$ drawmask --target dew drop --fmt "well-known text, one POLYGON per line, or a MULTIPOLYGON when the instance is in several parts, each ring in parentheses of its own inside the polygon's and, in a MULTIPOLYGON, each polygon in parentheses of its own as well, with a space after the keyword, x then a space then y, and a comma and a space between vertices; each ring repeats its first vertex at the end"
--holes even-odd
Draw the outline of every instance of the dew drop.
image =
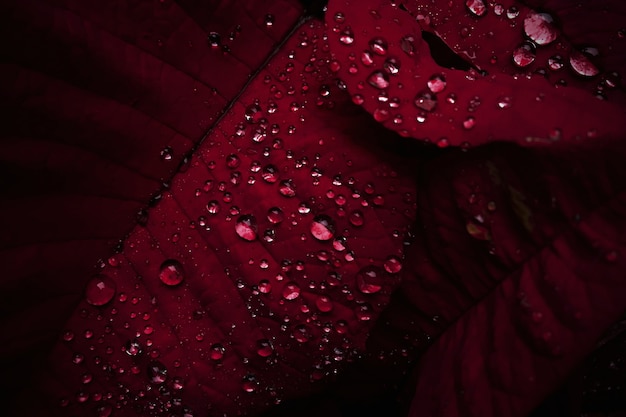
POLYGON ((507 96, 503 96, 499 98, 498 97, 497 104, 498 108, 503 109, 507 109, 512 107, 512 101, 511 97, 507 96))
POLYGON ((388 273, 393 274, 399 273, 402 269, 402 264, 400 259, 396 256, 391 255, 387 258, 384 263, 384 268, 388 273))
POLYGON ((319 295, 316 299, 315 303, 318 310, 323 313, 327 313, 333 310, 333 305, 332 301, 329 297, 324 295, 319 295))
POLYGON ((274 15, 270 14, 266 14, 264 18, 264 23, 266 27, 270 27, 274 25, 275 21, 275 19, 274 15))
POLYGON ((226 159, 226 163, 227 167, 231 169, 235 169, 239 166, 241 162, 240 158, 237 155, 233 154, 229 154, 226 159))
POLYGON ((357 105, 362 105, 364 102, 364 97, 360 94, 354 94, 352 97, 352 102, 357 105))
POLYGON ((445 90, 446 86, 446 81, 444 76, 440 74, 435 74, 430 77, 427 83, 427 85, 429 89, 432 93, 439 93, 445 90))
POLYGON ((294 282, 293 282, 286 284, 282 292, 282 297, 286 300, 287 300, 291 301, 296 299, 300 296, 301 290, 299 286, 294 282))
POLYGON ((271 164, 269 164, 264 167, 261 175, 263 180, 268 183, 274 183, 278 180, 279 176, 279 172, 277 167, 271 164))
POLYGON ((243 239, 247 241, 253 241, 257 239, 257 226, 255 217, 251 215, 243 215, 238 218, 235 226, 235 230, 238 236, 243 239))
POLYGON ((141 345, 137 339, 133 340, 128 340, 125 345, 124 347, 124 351, 128 356, 132 356, 133 357, 138 355, 142 353, 142 349, 141 345))
POLYGON ((335 231, 334 221, 329 216, 325 215, 317 215, 313 220, 311 224, 310 231, 313 237, 321 241, 326 241, 332 239, 334 236, 334 229, 335 231))
POLYGON ((88 283, 85 290, 86 301, 93 306, 103 306, 110 302, 116 293, 116 283, 106 275, 100 274, 93 277, 88 283))
POLYGON ((508 19, 514 19, 519 16, 519 10, 516 6, 512 6, 508 8, 506 14, 508 19))
POLYGON ((220 46, 221 42, 221 37, 219 33, 215 32, 210 32, 207 38, 209 45, 213 48, 217 48, 220 46))
POLYGON ((259 356, 265 358, 271 356, 274 350, 272 343, 267 339, 259 339, 256 343, 257 350, 256 351, 259 356))
POLYGON ((173 156, 173 152, 172 148, 168 146, 161 150, 160 155, 162 160, 167 161, 171 160, 173 156))
POLYGON ((363 213, 359 210, 355 210, 351 212, 349 216, 349 220, 352 225, 356 227, 360 227, 363 226, 364 222, 364 217, 363 213))
POLYGON ((367 266, 363 268, 357 273, 356 277, 357 287, 359 291, 365 294, 373 294, 377 293, 382 289, 384 272, 381 267, 373 266, 367 266))
POLYGON ((168 371, 164 364, 157 361, 153 361, 148 364, 147 371, 148 377, 151 383, 156 384, 163 384, 166 380, 168 371))
POLYGON ((356 307, 355 311, 355 315, 359 321, 370 321, 373 317, 373 309, 371 305, 366 303, 360 305, 356 307))
POLYGON ((480 17, 485 15, 487 11, 487 8, 483 0, 466 0, 466 6, 471 13, 476 16, 480 17))
POLYGON ((242 389, 247 393, 254 393, 258 388, 259 384, 255 376, 251 374, 247 374, 243 379, 242 385, 242 389))
POLYGON ((214 361, 219 361, 223 358, 226 351, 225 347, 222 344, 216 343, 210 347, 209 354, 209 358, 214 361))
POLYGON ((160 267, 159 276, 159 280, 166 285, 171 286, 175 286, 181 283, 184 279, 184 271, 181 263, 176 260, 171 259, 163 262, 160 267))
POLYGON ((206 208, 209 213, 214 215, 218 213, 220 210, 220 205, 218 201, 216 200, 212 200, 207 203, 206 208))
POLYGON ((363 65, 368 66, 372 66, 374 63, 372 52, 368 50, 364 50, 361 54, 360 58, 363 65))
POLYGON ((533 45, 528 42, 524 42, 513 51, 513 61, 517 66, 522 68, 527 66, 533 63, 535 59, 535 49, 533 45))
POLYGON ((414 56, 416 52, 416 44, 415 46, 416 41, 414 36, 412 35, 406 35, 401 39, 400 43, 400 47, 404 53, 405 52, 408 56, 414 56))
POLYGON ((308 327, 308 326, 302 324, 294 327, 292 334, 295 340, 300 343, 305 343, 309 341, 312 337, 312 336, 308 327))
POLYGON ((419 93, 418 93, 414 100, 414 105, 418 108, 425 111, 429 112, 433 111, 437 103, 437 99, 436 95, 429 91, 425 90, 419 93))
POLYGON ((531 10, 524 20, 524 31, 527 37, 533 41, 536 45, 547 45, 555 41, 558 36, 558 32, 553 23, 554 21, 551 15, 544 13, 538 13, 531 10))
POLYGON ((334 15, 334 19, 336 23, 343 23, 345 20, 345 16, 343 13, 339 12, 338 12, 334 15))
POLYGON ((388 73, 392 75, 396 75, 399 72, 400 68, 400 61, 392 57, 388 58, 387 58, 383 64, 383 69, 388 73))
POLYGON ((469 130, 473 128, 475 126, 476 122, 474 117, 473 116, 469 116, 463 121, 463 125, 464 129, 469 130))
POLYGON ((379 122, 383 122, 389 119, 390 115, 389 110, 385 109, 378 108, 373 111, 373 116, 375 120, 379 122))
POLYGON ((296 193, 296 190, 295 185, 292 180, 288 179, 280 182, 279 187, 279 192, 282 196, 290 198, 295 197, 296 193))
POLYGON ((378 37, 377 37, 370 40, 369 43, 370 48, 374 53, 378 55, 383 56, 387 54, 388 46, 387 41, 382 38, 378 37))
POLYGON ((572 51, 570 55, 569 61, 570 65, 575 72, 580 75, 586 77, 591 77, 595 76, 599 74, 599 70, 589 59, 586 55, 578 51, 572 51))
POLYGON ((263 113, 259 105, 255 104, 250 104, 252 105, 247 106, 245 110, 244 116, 246 121, 253 124, 258 123, 263 117, 263 113))
POLYGON ((382 71, 377 70, 370 75, 367 80, 370 85, 376 88, 381 90, 386 88, 390 86, 389 78, 388 74, 382 71))
POLYGON ((352 28, 346 28, 341 32, 340 37, 339 39, 342 44, 347 45, 351 45, 354 41, 354 34, 351 29, 352 28))
POLYGON ((562 56, 557 54, 552 56, 548 59, 548 66, 550 70, 555 71, 561 70, 564 66, 564 61, 562 56))

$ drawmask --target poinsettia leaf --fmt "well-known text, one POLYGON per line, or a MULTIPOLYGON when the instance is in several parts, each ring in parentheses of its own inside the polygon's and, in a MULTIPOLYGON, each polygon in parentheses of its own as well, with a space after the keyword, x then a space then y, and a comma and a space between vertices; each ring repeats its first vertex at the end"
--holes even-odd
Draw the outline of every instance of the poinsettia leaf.
POLYGON ((380 322, 387 332, 375 329, 371 343, 383 346, 395 338, 395 349, 403 345, 413 353, 424 351, 414 372, 415 387, 410 391, 411 407, 409 415, 467 416, 522 416, 527 414, 562 383, 578 363, 592 350, 604 331, 623 314, 626 305, 625 256, 626 171, 622 165, 626 150, 622 143, 605 143, 605 147, 564 149, 548 152, 501 145, 452 154, 428 167, 418 192, 418 220, 414 243, 406 256, 407 262, 401 290, 405 304, 392 304, 395 313, 387 312, 380 322))
POLYGON ((123 242, 123 251, 112 256, 86 285, 85 298, 73 313, 38 380, 39 391, 48 400, 34 406, 54 407, 66 414, 115 411, 117 415, 213 410, 216 414, 261 411, 285 399, 305 394, 322 386, 313 382, 325 379, 365 349, 365 337, 399 281, 405 232, 415 215, 413 168, 419 164, 421 148, 374 123, 366 112, 353 105, 328 72, 323 23, 313 22, 299 28, 241 94, 196 150, 186 166, 155 199, 145 218, 123 242))
POLYGON ((202 27, 193 20, 201 12, 170 1, 117 1, 101 3, 68 1, 19 1, 2 2, 0 17, 0 42, 3 52, 0 81, 0 106, 3 116, 1 168, 2 173, 1 260, 8 268, 0 284, 3 301, 1 309, 3 390, 11 398, 12 392, 23 388, 62 329, 63 324, 77 304, 98 260, 109 257, 113 248, 134 226, 136 214, 175 172, 189 150, 197 143, 265 59, 297 22, 303 10, 297 1, 253 2, 215 2, 202 27), (208 34, 221 30, 220 46, 210 47, 208 34), (268 27, 264 22, 269 10, 281 15, 268 27), (232 40, 227 36, 239 23, 245 29, 232 40), (254 38, 254 48, 241 45, 254 38))
MULTIPOLYGON (((463 2, 422 2, 404 2, 401 6, 375 0, 357 3, 349 1, 330 1, 326 21, 332 33, 329 43, 335 60, 332 67, 346 84, 355 101, 372 114, 375 119, 404 136, 427 140, 443 147, 454 145, 470 146, 497 140, 506 140, 521 143, 549 143, 607 136, 619 136, 623 131, 624 100, 622 91, 617 91, 617 77, 612 72, 624 69, 623 45, 616 31, 601 37, 607 43, 601 54, 615 59, 598 59, 619 67, 598 69, 584 53, 595 53, 591 49, 576 51, 557 27, 546 29, 545 15, 518 4, 519 18, 509 19, 504 12, 497 14, 493 10, 479 17, 463 2), (424 30, 440 37, 461 57, 466 59, 473 67, 469 72, 443 67, 434 60, 427 44, 421 37, 424 30), (561 71, 542 70, 556 49, 567 55, 561 71), (525 32, 537 42, 550 42, 537 54, 530 56, 535 47, 523 45, 525 32), (542 64, 530 65, 531 58, 542 64), (556 36, 547 38, 545 30, 556 36), (510 62, 518 60, 518 68, 510 62)), ((619 11, 609 19, 619 22, 619 11)))

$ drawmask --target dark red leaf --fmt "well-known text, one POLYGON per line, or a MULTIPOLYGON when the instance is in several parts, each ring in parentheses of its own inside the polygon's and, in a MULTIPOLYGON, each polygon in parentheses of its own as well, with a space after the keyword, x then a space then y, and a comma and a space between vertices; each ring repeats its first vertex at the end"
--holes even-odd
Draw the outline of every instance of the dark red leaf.
MULTIPOLYGON (((350 1, 339 0, 330 2, 326 20, 332 34, 329 42, 335 61, 333 68, 348 87, 356 103, 362 105, 380 122, 403 135, 431 141, 442 147, 453 145, 469 146, 496 140, 507 140, 522 143, 547 143, 594 138, 598 136, 617 137, 624 132, 624 93, 607 86, 607 79, 617 78, 612 71, 623 72, 625 43, 616 29, 590 38, 592 43, 604 39, 594 76, 581 76, 580 72, 589 72, 596 59, 591 57, 588 63, 583 53, 592 49, 576 50, 557 26, 553 30, 554 40, 546 35, 543 20, 549 18, 520 4, 515 18, 508 18, 505 11, 498 14, 483 0, 467 2, 403 2, 403 8, 376 0, 356 3, 350 1), (433 32, 473 66, 469 72, 444 68, 434 60, 422 35, 422 31, 433 32), (529 33, 536 42, 552 42, 534 53, 535 46, 523 46, 518 55, 525 51, 538 63, 518 68, 512 63, 514 54, 524 41, 524 33, 529 33), (556 52, 563 54, 564 68, 552 74, 546 69, 548 58, 556 52), (481 4, 485 6, 485 15, 480 15, 481 4)), ((616 14, 603 13, 612 29, 621 20, 619 8, 616 14)), ((581 22, 576 19, 572 19, 572 27, 581 22)), ((567 27, 571 23, 564 21, 562 26, 567 27)))

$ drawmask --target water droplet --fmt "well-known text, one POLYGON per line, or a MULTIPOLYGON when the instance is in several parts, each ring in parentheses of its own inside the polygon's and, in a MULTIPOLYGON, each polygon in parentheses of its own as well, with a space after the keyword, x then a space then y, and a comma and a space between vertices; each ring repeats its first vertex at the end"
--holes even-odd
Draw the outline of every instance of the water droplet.
POLYGON ((252 241, 256 240, 257 236, 257 226, 255 217, 251 215, 243 215, 238 218, 235 226, 235 230, 238 236, 247 241, 252 241))
POLYGON ((356 277, 357 287, 359 291, 365 294, 373 294, 377 293, 382 289, 384 276, 384 272, 381 267, 373 266, 367 266, 363 268, 357 273, 356 277))
POLYGON ((402 264, 400 259, 396 256, 392 256, 394 255, 388 257, 384 263, 384 268, 388 273, 393 274, 399 273, 402 269, 402 264))
POLYGON ((474 238, 480 240, 489 240, 491 239, 489 231, 487 228, 472 221, 466 222, 466 229, 469 234, 474 238))
POLYGON ((497 104, 498 108, 503 109, 507 109, 512 107, 512 98, 508 96, 504 96, 499 98, 498 99, 497 104))
POLYGON ((429 89, 432 93, 439 93, 445 90, 446 86, 446 81, 444 76, 440 74, 435 74, 430 77, 427 83, 427 85, 429 89))
POLYGON ((249 374, 243 377, 242 388, 246 393, 254 393, 258 388, 259 384, 255 376, 251 374, 249 374))
POLYGON ((287 300, 291 301, 296 299, 300 296, 301 290, 299 286, 294 282, 289 282, 291 283, 286 284, 282 292, 282 297, 286 300, 287 300))
POLYGON ((329 216, 325 215, 319 215, 314 218, 310 228, 310 231, 314 238, 321 241, 326 241, 332 239, 334 236, 334 229, 335 231, 334 221, 329 216))
POLYGON ((221 37, 219 33, 215 32, 210 32, 207 38, 209 45, 213 48, 217 48, 220 46, 221 42, 221 37))
POLYGON ((364 102, 364 97, 360 94, 355 94, 352 96, 352 100, 354 104, 358 105, 362 105, 364 102))
POLYGON ((325 313, 332 311, 333 307, 333 305, 332 301, 329 297, 324 295, 319 295, 316 299, 315 303, 317 308, 320 312, 325 313))
POLYGON ((235 154, 231 154, 227 156, 226 161, 227 167, 231 169, 236 169, 234 168, 240 167, 239 166, 241 162, 240 158, 235 154))
POLYGON ((88 283, 85 290, 85 298, 88 303, 94 306, 103 306, 110 302, 116 293, 116 283, 106 275, 100 274, 93 277, 88 283))
POLYGON ((570 55, 569 61, 570 65, 574 71, 578 74, 582 76, 588 77, 592 77, 598 75, 599 71, 597 67, 592 63, 586 55, 578 51, 572 51, 570 55))
POLYGON ((528 42, 524 42, 513 51, 513 62, 519 67, 525 67, 533 63, 535 59, 535 48, 532 44, 528 42))
POLYGON ((497 16, 501 16, 504 12, 504 6, 501 4, 498 3, 494 5, 494 12, 497 16))
POLYGON ((356 307, 355 312, 355 314, 358 320, 363 321, 368 321, 372 319, 373 317, 373 309, 371 305, 366 303, 360 305, 356 307))
POLYGON ((368 50, 364 50, 361 54, 361 56, 360 56, 362 64, 366 66, 370 66, 374 64, 372 52, 368 50))
POLYGON ((416 52, 416 44, 415 46, 416 41, 414 36, 412 35, 406 35, 401 39, 400 44, 400 48, 409 56, 414 56, 416 52))
POLYGON ((389 110, 385 109, 378 108, 374 110, 373 115, 374 119, 379 122, 383 122, 389 119, 390 115, 389 110))
POLYGON ((519 14, 519 10, 516 6, 512 6, 507 9, 507 18, 510 19, 515 19, 519 14))
POLYGON ((388 58, 387 58, 383 64, 383 69, 388 73, 392 75, 394 75, 398 73, 400 69, 400 61, 392 57, 388 58))
POLYGON ((274 15, 270 14, 266 14, 264 18, 264 23, 266 27, 271 27, 275 23, 275 19, 274 15))
POLYGON ((351 29, 352 28, 346 28, 341 32, 340 37, 339 39, 342 44, 347 45, 351 45, 354 41, 354 34, 351 29))
POLYGON ((173 152, 172 148, 168 146, 161 150, 160 155, 162 160, 167 161, 171 160, 173 156, 173 152))
POLYGON ((301 324, 294 327, 292 334, 295 340, 300 343, 305 343, 309 341, 312 337, 312 336, 308 327, 309 326, 303 325, 305 324, 301 324))
POLYGON ((350 223, 354 226, 357 227, 363 226, 364 222, 364 217, 363 213, 359 210, 355 210, 350 213, 349 218, 350 223))
POLYGON ((258 123, 264 116, 262 111, 259 105, 255 104, 250 104, 252 105, 247 106, 245 110, 244 116, 246 121, 253 124, 258 123))
POLYGON ((262 177, 263 180, 268 183, 274 183, 278 180, 279 176, 279 172, 277 167, 271 164, 267 165, 263 168, 262 177))
POLYGON ((181 263, 176 260, 171 259, 163 262, 160 267, 159 275, 159 279, 166 285, 171 286, 175 286, 181 283, 184 279, 184 271, 181 263))
POLYGON ((472 129, 475 125, 475 119, 473 116, 469 116, 463 121, 463 125, 464 129, 468 130, 472 129))
POLYGON ((563 57, 557 54, 552 56, 548 59, 548 65, 549 69, 553 71, 557 71, 562 69, 564 65, 564 62, 563 57))
POLYGON ((345 20, 345 16, 343 13, 339 12, 338 12, 334 15, 334 19, 336 23, 343 23, 345 20))
POLYGON ((142 353, 142 349, 141 345, 137 339, 134 340, 128 340, 125 345, 124 348, 125 353, 130 356, 136 356, 142 353))
POLYGON ((388 49, 388 45, 386 41, 382 38, 378 37, 371 39, 369 43, 370 49, 376 54, 382 56, 386 55, 388 49))
POLYGON ((153 361, 148 364, 147 371, 148 377, 151 383, 156 384, 163 384, 166 380, 168 371, 164 364, 157 361, 153 361))
POLYGON ((283 221, 285 216, 283 212, 280 208, 276 207, 273 207, 268 210, 267 217, 268 221, 269 221, 274 224, 278 224, 282 222, 283 221))
POLYGON ((220 361, 223 357, 226 351, 225 347, 222 344, 216 343, 210 347, 209 356, 209 358, 214 361, 220 361))
POLYGON ((553 42, 558 36, 558 32, 553 24, 554 20, 551 15, 544 13, 538 13, 531 10, 524 20, 524 31, 527 37, 533 41, 536 45, 547 45, 553 42))
POLYGON ((419 93, 418 93, 414 100, 414 103, 416 107, 425 111, 429 112, 433 111, 437 103, 437 99, 436 95, 429 91, 425 90, 419 93))
POLYGON ((296 193, 296 190, 295 185, 292 180, 288 179, 280 182, 279 187, 279 192, 282 196, 290 198, 295 197, 296 193))
POLYGON ((388 74, 382 71, 377 70, 370 75, 367 80, 369 84, 378 89, 384 89, 390 86, 389 78, 388 74))
POLYGON ((261 339, 256 342, 257 349, 256 351, 259 356, 265 358, 271 356, 274 350, 272 343, 267 339, 261 339))
POLYGON ((471 13, 478 17, 483 16, 487 13, 487 8, 483 0, 466 0, 466 6, 471 13))

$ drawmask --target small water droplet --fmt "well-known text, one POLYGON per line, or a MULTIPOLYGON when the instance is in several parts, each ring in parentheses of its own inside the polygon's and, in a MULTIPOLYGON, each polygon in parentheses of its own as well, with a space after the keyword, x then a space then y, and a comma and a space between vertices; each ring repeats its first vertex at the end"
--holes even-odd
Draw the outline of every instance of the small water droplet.
POLYGON ((384 267, 387 272, 391 274, 395 274, 400 272, 402 269, 402 263, 400 259, 396 256, 391 255, 387 258, 384 263, 384 267))
POLYGON ((285 216, 283 212, 280 208, 276 207, 273 207, 268 210, 267 217, 268 221, 269 221, 274 224, 278 224, 282 222, 283 221, 285 216))
POLYGON ((557 71, 562 69, 564 65, 564 61, 562 56, 557 54, 552 56, 548 59, 548 65, 549 69, 553 71, 557 71))
POLYGON ((342 44, 347 45, 351 45, 354 41, 354 34, 351 29, 352 28, 346 28, 341 32, 340 37, 339 39, 342 44))
POLYGON ((368 66, 372 66, 374 63, 374 58, 371 51, 367 50, 364 50, 361 54, 360 58, 363 65, 368 66))
POLYGON ((161 150, 160 155, 162 160, 167 161, 172 160, 173 155, 173 151, 171 147, 168 146, 161 150))
POLYGON ((338 12, 334 15, 334 19, 336 23, 343 23, 345 20, 345 16, 342 12, 338 12))
POLYGON ((266 14, 264 18, 264 23, 266 27, 270 27, 274 25, 275 21, 275 19, 274 15, 270 14, 266 14))
POLYGON ((217 48, 220 46, 221 42, 221 37, 219 33, 215 32, 210 32, 207 38, 209 45, 213 48, 217 48))
POLYGON ((257 226, 255 217, 251 215, 243 215, 238 218, 235 226, 235 230, 238 236, 243 239, 247 241, 253 241, 257 239, 257 226))
POLYGON ((524 42, 513 51, 513 62, 519 67, 525 67, 533 63, 536 57, 535 52, 535 48, 532 44, 528 42, 524 42))
POLYGON ((222 344, 216 343, 210 347, 209 354, 209 358, 214 361, 220 361, 223 357, 226 351, 225 347, 222 344))
POLYGON ((554 21, 551 15, 544 13, 538 13, 531 10, 524 20, 524 31, 527 37, 533 41, 536 45, 547 45, 553 42, 558 36, 558 32, 553 23, 554 21))
POLYGON ((383 64, 383 69, 388 73, 392 75, 396 75, 399 72, 400 68, 400 61, 392 57, 388 58, 387 58, 383 64))
POLYGON ((358 305, 355 310, 355 315, 359 321, 368 321, 372 319, 373 317, 373 309, 371 305, 366 303, 364 304, 358 305))
POLYGON ((274 183, 278 180, 279 176, 279 172, 277 167, 271 164, 267 164, 263 169, 262 175, 261 175, 263 180, 268 183, 274 183))
POLYGON ((423 110, 429 112, 433 111, 436 106, 437 102, 437 96, 430 91, 424 90, 422 92, 418 93, 414 100, 414 105, 418 108, 423 110))
POLYGON ((429 89, 432 93, 439 93, 445 90, 446 86, 446 81, 444 76, 440 74, 433 74, 429 79, 427 83, 427 85, 429 89))
POLYGON ((376 88, 381 90, 386 88, 390 86, 389 78, 388 74, 382 71, 377 70, 370 75, 367 80, 370 85, 376 88))
POLYGON ((382 289, 383 283, 384 272, 382 268, 375 266, 366 266, 359 271, 356 276, 357 287, 359 291, 365 294, 373 294, 377 293, 382 289))
POLYGON ((487 12, 487 8, 483 0, 466 0, 466 6, 470 12, 474 15, 479 17, 484 16, 487 12))
POLYGON ((364 103, 364 97, 360 94, 355 94, 352 96, 352 100, 354 104, 361 105, 364 103))
POLYGON ((332 239, 334 236, 334 221, 329 216, 325 215, 317 215, 313 220, 311 224, 310 231, 314 238, 321 241, 326 241, 332 239))
POLYGON ((259 356, 265 358, 271 356, 274 350, 272 343, 267 339, 261 339, 256 342, 257 349, 256 351, 259 356))
POLYGON ((412 35, 406 35, 401 39, 400 44, 401 49, 409 56, 414 56, 416 52, 416 44, 415 46, 416 41, 415 37, 412 35))
POLYGON ((332 311, 333 307, 333 305, 332 301, 329 297, 324 295, 319 295, 316 299, 315 303, 317 308, 320 312, 325 313, 332 311))
POLYGON ((288 179, 280 182, 279 187, 279 192, 282 196, 290 198, 295 197, 296 193, 296 189, 295 185, 292 180, 288 179))
POLYGON ((147 371, 148 377, 151 383, 156 384, 163 384, 166 380, 168 371, 166 367, 161 362, 153 361, 148 364, 147 371))
POLYGON ((300 343, 305 343, 309 341, 312 337, 310 330, 307 325, 301 324, 294 327, 292 334, 295 340, 300 343))
POLYGON ((374 53, 378 55, 383 56, 387 54, 388 46, 387 42, 383 38, 377 37, 370 40, 369 43, 370 48, 374 53))
POLYGON ((472 129, 475 125, 476 124, 475 119, 473 116, 469 116, 463 121, 463 125, 464 129, 468 130, 472 129))
POLYGON ((138 340, 134 339, 135 340, 128 340, 125 345, 124 348, 125 353, 130 356, 136 356, 142 353, 142 347, 138 340))
POLYGON ((519 16, 519 10, 516 6, 512 6, 507 9, 507 18, 510 19, 514 19, 519 16))
POLYGON ((503 96, 499 98, 498 97, 497 104, 498 108, 503 109, 507 109, 512 107, 512 98, 508 96, 503 96))
POLYGON ((171 286, 175 286, 179 284, 183 281, 185 277, 183 268, 180 262, 176 260, 171 259, 163 262, 160 267, 159 276, 159 280, 166 285, 171 286))
POLYGON ((252 124, 258 123, 264 116, 262 110, 259 105, 255 104, 250 104, 252 105, 247 106, 245 110, 244 116, 246 121, 252 124))
POLYGON ((251 374, 249 374, 243 377, 242 388, 246 393, 254 393, 258 388, 259 384, 255 376, 251 374))
POLYGON ((287 300, 291 301, 296 299, 300 296, 301 290, 299 286, 294 282, 289 282, 291 283, 286 284, 282 292, 282 297, 286 300, 287 300))
POLYGON ((349 220, 352 225, 356 227, 360 227, 363 226, 364 222, 364 217, 363 213, 359 210, 355 210, 351 212, 349 216, 349 220))
POLYGON ((88 303, 94 306, 102 306, 108 304, 114 296, 116 292, 116 283, 106 275, 100 274, 93 277, 88 283, 85 290, 85 298, 88 303))

